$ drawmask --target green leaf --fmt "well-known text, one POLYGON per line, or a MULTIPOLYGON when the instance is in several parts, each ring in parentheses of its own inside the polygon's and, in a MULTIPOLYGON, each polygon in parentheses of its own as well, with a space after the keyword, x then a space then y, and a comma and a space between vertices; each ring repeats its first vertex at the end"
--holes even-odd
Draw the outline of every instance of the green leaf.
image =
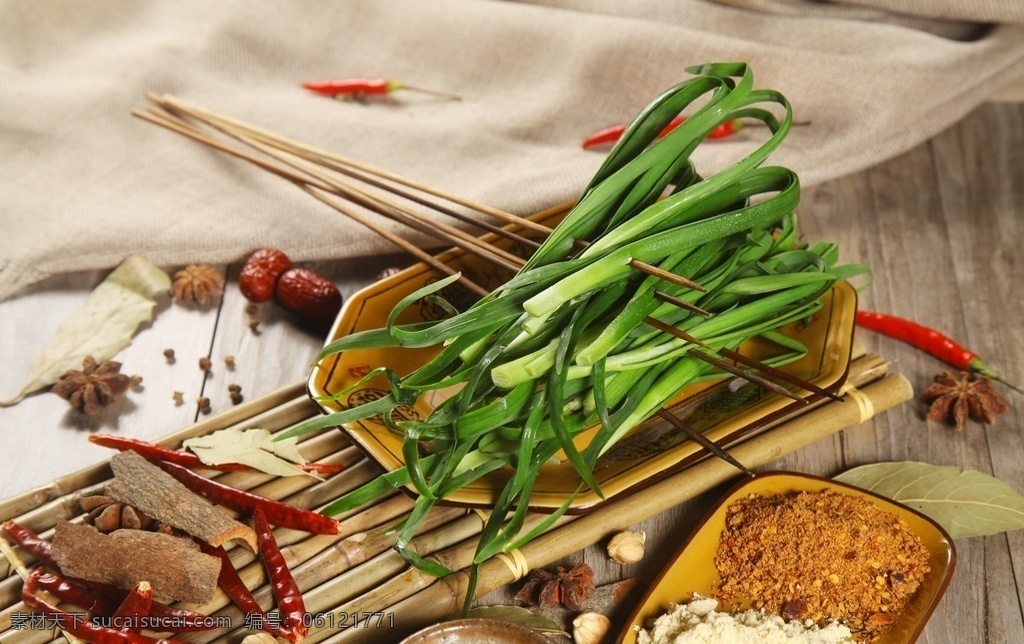
POLYGON ((167 274, 141 256, 135 255, 127 258, 92 291, 83 306, 62 323, 51 340, 32 360, 26 380, 19 393, 12 400, 0 401, 0 407, 11 406, 30 394, 55 383, 64 371, 81 369, 84 357, 91 356, 100 363, 113 357, 122 349, 130 345, 133 334, 140 325, 151 320, 156 294, 170 289, 171 281, 167 274))
POLYGON ((954 538, 992 535, 1000 532, 1024 528, 1024 497, 1003 482, 978 471, 963 471, 953 466, 939 466, 918 462, 906 461, 872 464, 855 468, 836 476, 835 480, 862 488, 892 499, 921 512, 936 521, 954 538))
POLYGON ((512 623, 530 628, 540 633, 558 634, 569 637, 560 626, 550 619, 536 614, 523 607, 504 605, 477 607, 469 611, 466 616, 470 618, 490 619, 512 623))

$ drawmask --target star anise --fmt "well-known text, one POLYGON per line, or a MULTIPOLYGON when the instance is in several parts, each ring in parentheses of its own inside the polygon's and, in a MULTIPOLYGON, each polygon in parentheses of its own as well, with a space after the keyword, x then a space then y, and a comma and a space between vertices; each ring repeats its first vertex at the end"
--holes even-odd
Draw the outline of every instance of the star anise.
POLYGON ((91 356, 85 356, 82 371, 71 370, 63 373, 53 387, 52 392, 69 401, 72 407, 80 410, 88 415, 96 414, 104 407, 112 404, 132 385, 132 379, 128 376, 120 373, 121 363, 114 361, 107 361, 100 364, 91 356))
POLYGON ((91 495, 80 498, 79 503, 82 510, 87 513, 86 520, 102 532, 111 532, 122 528, 135 529, 145 529, 153 525, 153 519, 130 505, 122 503, 104 495, 91 495))
POLYGON ((592 569, 584 562, 570 569, 560 566, 553 572, 542 569, 531 571, 522 588, 514 598, 532 606, 538 606, 543 609, 555 608, 562 606, 571 610, 582 610, 582 602, 594 588, 592 569))
POLYGON ((935 376, 934 381, 920 396, 920 400, 930 405, 927 419, 939 422, 953 422, 957 430, 962 430, 968 418, 982 423, 993 424, 996 416, 1009 410, 1008 406, 993 388, 990 379, 973 373, 961 372, 958 377, 946 371, 935 376))
POLYGON ((207 265, 188 265, 183 269, 176 272, 173 279, 172 290, 174 301, 194 301, 203 306, 213 297, 221 295, 223 291, 224 280, 221 274, 215 269, 207 265))

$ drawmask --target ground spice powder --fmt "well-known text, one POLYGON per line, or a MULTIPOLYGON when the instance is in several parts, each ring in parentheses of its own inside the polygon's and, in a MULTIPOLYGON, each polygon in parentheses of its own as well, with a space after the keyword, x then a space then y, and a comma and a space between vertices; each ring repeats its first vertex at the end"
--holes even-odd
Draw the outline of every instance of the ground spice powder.
POLYGON ((929 571, 928 553, 917 537, 899 518, 864 499, 827 490, 772 496, 754 495, 736 502, 728 508, 725 528, 714 561, 721 577, 720 598, 744 597, 752 601, 755 608, 782 615, 786 619, 837 619, 868 638, 883 632, 893 623, 929 571))

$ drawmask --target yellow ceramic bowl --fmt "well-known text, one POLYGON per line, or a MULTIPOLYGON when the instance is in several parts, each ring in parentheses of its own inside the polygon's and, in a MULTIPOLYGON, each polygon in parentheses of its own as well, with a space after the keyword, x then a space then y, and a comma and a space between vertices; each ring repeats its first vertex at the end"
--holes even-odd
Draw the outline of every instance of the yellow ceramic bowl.
MULTIPOLYGON (((587 512, 616 497, 643 487, 707 456, 707 452, 658 419, 637 428, 600 459, 594 473, 606 499, 585 488, 577 497, 569 513, 587 512)), ((803 404, 752 385, 727 382, 694 385, 682 391, 669 407, 678 415, 723 447, 805 409, 803 404)), ((848 376, 857 294, 849 284, 841 283, 824 297, 824 305, 807 325, 791 324, 782 331, 804 343, 810 350, 804 358, 785 366, 784 370, 834 393, 848 376)), ((439 348, 348 351, 325 358, 313 369, 307 388, 327 414, 380 398, 390 390, 384 376, 364 384, 341 399, 330 398, 379 366, 389 366, 400 374, 408 374, 435 356, 439 348)), ((412 292, 442 277, 427 264, 418 264, 357 292, 346 302, 328 338, 328 342, 358 331, 382 328, 395 304, 412 292)), ((344 426, 351 438, 388 472, 404 466, 400 437, 389 431, 378 416, 344 426)), ((579 478, 568 461, 544 466, 531 497, 531 508, 547 512, 559 507, 576 488, 579 478)), ((496 288, 512 275, 460 250, 451 250, 439 258, 486 288, 496 288)), ((446 502, 490 508, 511 473, 498 471, 452 494, 446 502)), ((438 391, 422 397, 416 404, 397 408, 392 413, 394 421, 423 418, 452 392, 438 391)), ((408 308, 397 322, 401 324, 440 319, 445 313, 427 300, 408 308)), ((461 310, 475 300, 469 292, 455 284, 441 294, 461 310)), ((740 348, 741 352, 763 359, 780 349, 765 341, 751 341, 740 348)), ((552 227, 564 214, 564 208, 538 214, 534 219, 552 227)), ((520 254, 525 250, 487 235, 483 239, 520 254)), ((591 432, 583 432, 576 440, 581 447, 589 443, 591 432)), ((797 392, 814 400, 818 397, 807 392, 797 392)), ((529 237, 529 231, 516 231, 529 237)))
MULTIPOLYGON (((720 582, 714 560, 725 524, 728 507, 737 500, 752 494, 768 496, 798 491, 816 492, 829 490, 866 499, 902 519, 919 538, 929 553, 930 571, 915 595, 898 618, 893 628, 882 636, 873 640, 873 644, 907 644, 916 640, 948 585, 955 563, 955 553, 951 538, 942 528, 930 519, 906 506, 859 488, 819 477, 797 473, 773 472, 746 479, 730 491, 708 516, 662 572, 632 615, 625 630, 617 641, 622 644, 635 644, 637 637, 633 626, 642 626, 647 620, 668 612, 672 603, 684 603, 695 595, 714 596, 720 582)), ((750 608, 750 602, 741 601, 731 606, 741 610, 750 608)))

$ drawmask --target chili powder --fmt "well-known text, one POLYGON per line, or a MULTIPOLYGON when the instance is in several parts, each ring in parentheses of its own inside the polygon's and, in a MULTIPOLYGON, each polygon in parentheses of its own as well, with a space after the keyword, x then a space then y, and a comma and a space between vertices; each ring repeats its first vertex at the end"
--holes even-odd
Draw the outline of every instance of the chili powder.
POLYGON ((867 500, 826 490, 821 492, 802 492, 771 496, 752 495, 729 506, 726 523, 714 561, 721 578, 720 597, 724 599, 740 596, 751 600, 755 608, 782 615, 786 620, 837 620, 870 638, 888 629, 912 597, 929 570, 929 554, 920 540, 902 520, 867 500))

